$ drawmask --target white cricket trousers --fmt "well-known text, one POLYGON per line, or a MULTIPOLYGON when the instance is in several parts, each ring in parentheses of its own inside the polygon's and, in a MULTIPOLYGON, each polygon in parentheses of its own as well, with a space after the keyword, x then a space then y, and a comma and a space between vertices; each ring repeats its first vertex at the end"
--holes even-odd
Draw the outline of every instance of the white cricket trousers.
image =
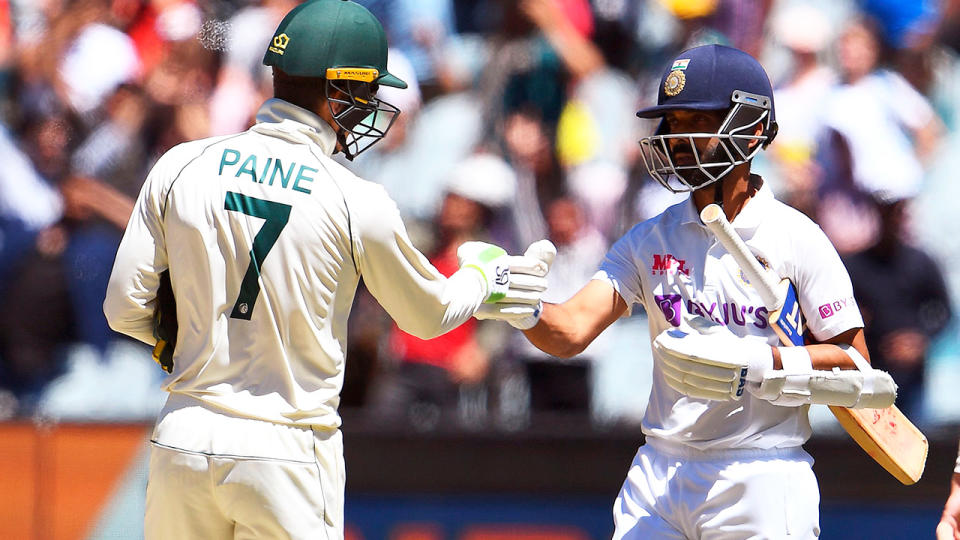
POLYGON ((345 480, 342 438, 340 430, 317 430, 230 416, 201 405, 191 398, 172 395, 158 420, 152 442, 144 528, 145 540, 240 540, 253 539, 342 540, 344 535, 343 505, 345 480))
POLYGON ((638 450, 613 508, 615 528, 613 540, 666 539, 686 540, 791 539, 809 539, 819 537, 819 488, 812 468, 813 458, 801 447, 782 449, 701 451, 649 437, 647 443, 638 450))

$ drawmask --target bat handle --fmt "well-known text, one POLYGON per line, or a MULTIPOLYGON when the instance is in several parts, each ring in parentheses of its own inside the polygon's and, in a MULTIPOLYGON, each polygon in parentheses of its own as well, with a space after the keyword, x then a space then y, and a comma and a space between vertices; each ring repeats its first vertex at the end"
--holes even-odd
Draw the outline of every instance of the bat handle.
POLYGON ((701 220, 724 247, 733 257, 752 285, 759 293, 765 306, 771 310, 780 308, 784 301, 783 294, 779 291, 778 282, 759 262, 743 240, 734 230, 725 215, 722 208, 716 204, 709 204, 700 213, 701 220))

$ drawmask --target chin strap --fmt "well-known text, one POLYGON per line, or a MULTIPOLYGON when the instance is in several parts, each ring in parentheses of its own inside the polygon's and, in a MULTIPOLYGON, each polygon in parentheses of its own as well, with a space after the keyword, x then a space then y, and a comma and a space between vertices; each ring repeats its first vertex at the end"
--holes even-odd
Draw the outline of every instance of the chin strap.
POLYGON ((725 179, 721 179, 714 183, 714 203, 723 208, 722 185, 725 179))
POLYGON ((347 160, 352 162, 355 156, 348 151, 348 147, 345 134, 343 128, 335 128, 337 141, 338 141, 340 150, 334 150, 334 153, 340 152, 343 153, 347 160))

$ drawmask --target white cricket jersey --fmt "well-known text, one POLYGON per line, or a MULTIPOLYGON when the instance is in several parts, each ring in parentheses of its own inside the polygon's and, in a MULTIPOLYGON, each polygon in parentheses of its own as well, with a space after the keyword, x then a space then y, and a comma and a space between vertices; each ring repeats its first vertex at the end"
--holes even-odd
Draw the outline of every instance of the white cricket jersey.
MULTIPOLYGON (((691 197, 653 218, 635 226, 609 250, 596 278, 609 280, 628 304, 641 303, 648 313, 651 340, 665 329, 678 326, 689 331, 688 319, 699 314, 724 325, 736 335, 779 345, 758 292, 750 286, 733 258, 701 222, 691 197)), ((789 278, 797 288, 800 304, 813 337, 821 341, 864 324, 854 299, 851 281, 835 249, 818 226, 801 213, 775 199, 765 184, 735 219, 732 225, 745 241, 780 276, 789 278)), ((653 388, 642 425, 645 435, 704 450, 739 448, 785 448, 804 444, 811 432, 807 414, 809 407, 779 407, 746 393, 740 401, 721 402, 691 398, 668 387, 661 370, 661 359, 654 349, 653 388)))
POLYGON ((445 279, 410 242, 396 206, 381 186, 360 179, 330 158, 337 140, 329 125, 311 112, 274 98, 259 109, 256 124, 244 133, 183 143, 162 156, 146 180, 118 251, 103 310, 114 329, 153 345, 152 320, 160 272, 169 269, 176 300, 179 329, 172 372, 163 383, 166 391, 187 395, 235 415, 280 423, 335 428, 341 423, 337 411, 344 370, 348 317, 361 274, 368 289, 403 330, 423 338, 438 336, 468 319, 484 298, 480 274, 468 269, 445 279))

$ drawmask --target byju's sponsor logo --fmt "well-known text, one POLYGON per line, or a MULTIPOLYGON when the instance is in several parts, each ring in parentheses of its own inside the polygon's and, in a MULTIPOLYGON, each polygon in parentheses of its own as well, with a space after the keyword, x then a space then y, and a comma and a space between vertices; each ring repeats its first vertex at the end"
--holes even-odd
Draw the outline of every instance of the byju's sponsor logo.
POLYGON ((827 319, 845 308, 854 306, 854 301, 853 297, 848 297, 846 298, 827 303, 819 306, 818 311, 821 319, 827 319))
POLYGON ((678 327, 680 324, 682 310, 681 295, 677 294, 669 294, 665 295, 655 295, 654 299, 668 322, 674 327, 678 327))
POLYGON ((686 261, 678 258, 669 253, 667 254, 653 254, 652 275, 671 275, 676 273, 680 273, 685 275, 689 275, 690 270, 686 265, 686 261))

